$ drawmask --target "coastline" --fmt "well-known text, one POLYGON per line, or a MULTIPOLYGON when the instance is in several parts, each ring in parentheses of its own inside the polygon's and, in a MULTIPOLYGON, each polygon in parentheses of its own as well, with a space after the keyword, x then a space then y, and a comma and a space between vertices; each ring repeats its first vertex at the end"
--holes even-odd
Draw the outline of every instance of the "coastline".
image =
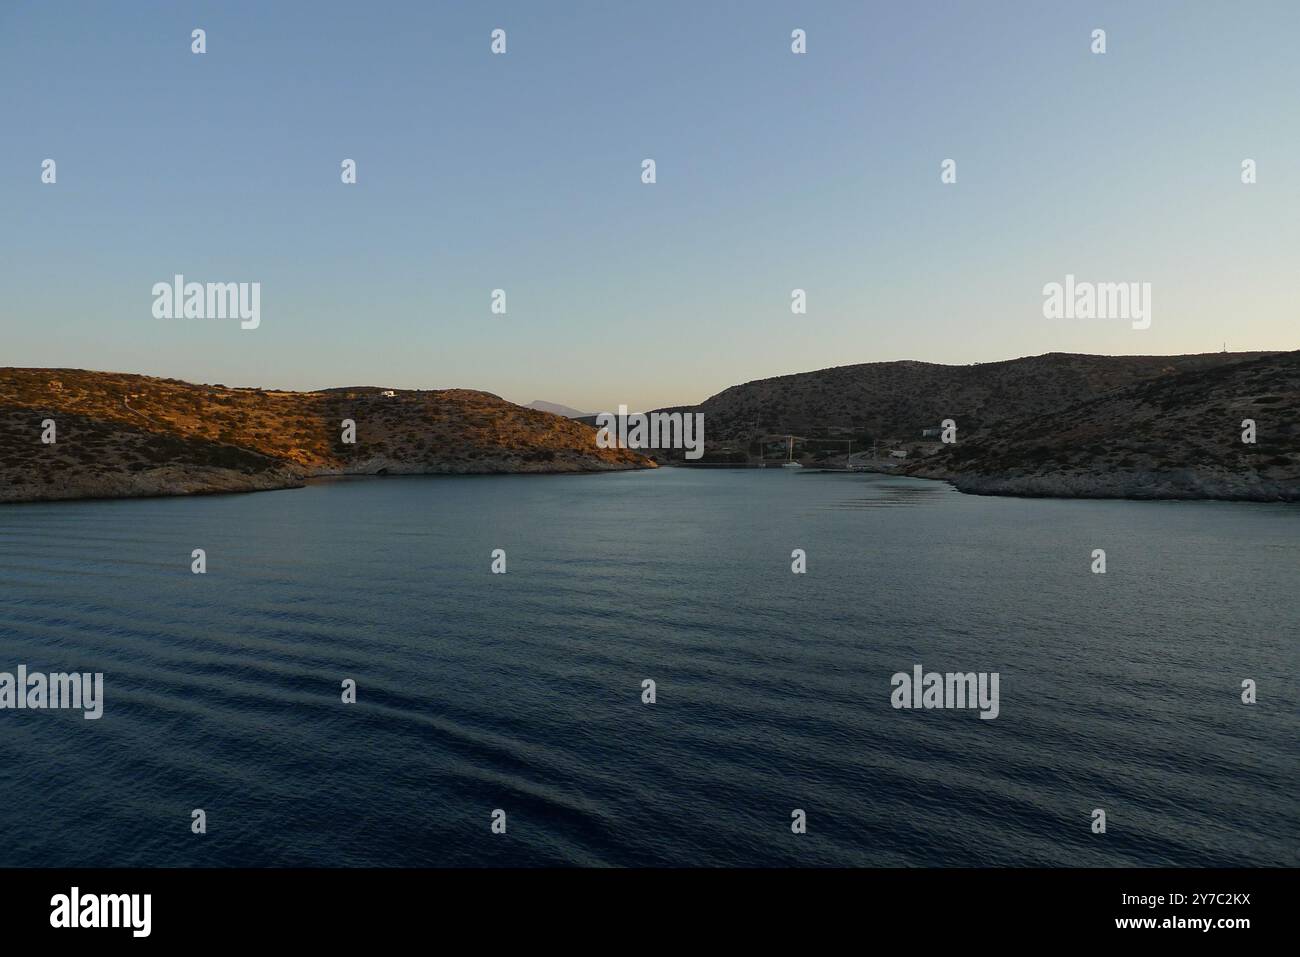
MULTIPOLYGON (((60 486, 13 485, 0 490, 0 505, 236 494, 304 488, 312 479, 455 475, 562 475, 647 470, 666 466, 601 462, 594 467, 588 462, 529 462, 503 458, 496 466, 479 463, 472 469, 461 463, 433 467, 381 460, 346 469, 308 469, 289 467, 248 474, 220 468, 169 466, 144 472, 86 476, 60 486)), ((968 475, 924 468, 912 472, 869 468, 851 474, 871 474, 943 482, 964 494, 994 497, 1150 501, 1217 501, 1267 503, 1300 503, 1300 486, 1280 481, 1251 481, 1232 475, 1211 476, 1183 470, 1114 473, 1106 475, 1075 473, 1048 475, 968 475)))
POLYGON ((965 494, 1023 498, 1096 499, 1141 501, 1221 501, 1271 503, 1300 503, 1300 484, 1226 474, 1215 475, 1186 470, 1131 471, 1101 474, 1075 472, 1037 475, 1015 475, 961 474, 938 469, 921 469, 912 472, 896 473, 915 478, 943 481, 965 494))
POLYGON ((11 484, 0 489, 0 505, 237 494, 298 489, 317 478, 408 476, 429 475, 584 474, 651 469, 657 466, 607 462, 527 462, 503 458, 497 465, 478 463, 472 469, 460 463, 432 467, 395 462, 371 463, 349 469, 285 467, 252 473, 204 466, 169 466, 138 472, 121 472, 72 476, 61 482, 11 484))

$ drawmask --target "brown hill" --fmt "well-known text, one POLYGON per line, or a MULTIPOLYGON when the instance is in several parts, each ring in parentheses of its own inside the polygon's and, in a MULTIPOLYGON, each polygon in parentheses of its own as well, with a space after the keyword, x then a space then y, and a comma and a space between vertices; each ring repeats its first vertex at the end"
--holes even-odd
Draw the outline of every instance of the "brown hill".
POLYGON ((144 376, 63 369, 0 369, 0 501, 231 491, 291 487, 314 475, 597 471, 649 467, 655 463, 631 451, 598 449, 592 429, 559 416, 521 407, 487 393, 469 390, 401 391, 389 397, 373 386, 302 393, 201 385, 144 376), (57 443, 41 444, 42 421, 55 421, 57 443), (342 442, 342 420, 356 422, 356 444, 342 442))

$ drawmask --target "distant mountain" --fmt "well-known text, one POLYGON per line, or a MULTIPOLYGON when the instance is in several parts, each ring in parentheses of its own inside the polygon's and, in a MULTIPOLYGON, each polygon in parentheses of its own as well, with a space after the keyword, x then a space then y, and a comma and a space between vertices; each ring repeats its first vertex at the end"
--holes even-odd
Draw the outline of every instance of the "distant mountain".
POLYGON ((588 417, 590 413, 583 412, 561 404, 548 402, 543 400, 535 400, 524 407, 571 418, 579 418, 588 417))
POLYGON ((597 448, 593 431, 585 425, 510 403, 492 394, 470 390, 398 391, 391 394, 371 386, 298 393, 189 384, 173 379, 66 369, 0 369, 0 502, 75 498, 189 494, 294 487, 310 476, 341 474, 401 474, 598 471, 652 467, 654 462, 630 450, 597 448), (343 420, 355 422, 355 444, 342 442, 343 420), (54 421, 54 444, 41 442, 46 419, 54 421))

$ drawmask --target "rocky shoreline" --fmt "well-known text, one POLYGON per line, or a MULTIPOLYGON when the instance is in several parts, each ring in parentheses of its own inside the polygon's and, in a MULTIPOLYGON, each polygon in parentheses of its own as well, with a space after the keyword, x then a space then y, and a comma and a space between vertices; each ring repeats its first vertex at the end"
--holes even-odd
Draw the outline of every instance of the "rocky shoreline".
POLYGON ((1150 500, 1215 500, 1249 502, 1300 502, 1300 484, 1225 473, 1204 473, 1186 469, 1155 471, 1125 471, 1106 474, 1072 473, 1017 475, 960 474, 938 470, 916 469, 908 476, 945 481, 961 492, 976 495, 1039 498, 1150 500))
POLYGON ((346 469, 308 469, 288 467, 253 473, 203 466, 169 466, 137 472, 103 473, 84 473, 62 477, 50 482, 17 482, 0 486, 0 504, 191 496, 245 493, 303 488, 312 478, 436 475, 565 474, 577 474, 620 471, 644 467, 604 462, 529 462, 503 457, 498 462, 450 463, 435 465, 377 460, 346 469))
POLYGON ((51 481, 10 483, 0 488, 0 503, 14 503, 204 495, 300 488, 305 484, 301 470, 285 468, 249 474, 229 469, 199 466, 168 466, 140 472, 82 473, 55 478, 51 481))
MULTIPOLYGON (((633 469, 623 463, 566 461, 541 463, 503 457, 495 462, 406 463, 378 457, 346 469, 307 469, 288 467, 253 473, 211 467, 169 466, 140 472, 74 475, 53 483, 16 483, 0 488, 0 503, 40 502, 226 494, 303 488, 312 478, 385 476, 526 474, 585 474, 633 469)), ((1224 474, 1206 474, 1189 470, 1131 471, 1108 474, 1072 473, 1023 475, 960 474, 922 468, 904 473, 882 470, 877 473, 946 482, 964 494, 1005 497, 1138 500, 1215 500, 1249 502, 1300 502, 1300 484, 1224 474)))

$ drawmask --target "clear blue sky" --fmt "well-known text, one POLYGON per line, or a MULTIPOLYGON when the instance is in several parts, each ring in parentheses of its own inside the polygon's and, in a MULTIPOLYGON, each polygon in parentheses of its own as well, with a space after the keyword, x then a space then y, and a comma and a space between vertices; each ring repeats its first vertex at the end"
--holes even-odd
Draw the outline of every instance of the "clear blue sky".
POLYGON ((0 13, 0 365, 89 367, 240 385, 311 389, 342 384, 483 388, 521 403, 539 397, 590 410, 695 402, 736 382, 837 364, 906 358, 962 364, 1054 351, 1150 354, 1298 347, 1300 237, 1300 4, 1293 2, 652 2, 67 3, 8 1, 0 13), (1043 319, 1042 287, 1070 272, 1084 279, 1153 283, 1153 326, 1043 319), (261 282, 262 326, 152 318, 150 286, 179 272, 193 280, 261 282), (790 314, 792 288, 808 290, 808 316, 790 314), (507 29, 508 54, 490 55, 489 32, 507 29), (1258 160, 1259 184, 1241 185, 1240 161, 1258 160), (489 294, 504 287, 509 315, 490 315, 489 294), (1108 30, 1107 55, 1088 52, 1094 27, 1108 30), (957 185, 939 183, 940 161, 957 159, 957 185), (359 184, 340 184, 342 159, 357 160, 359 184), (658 184, 640 184, 642 158, 657 160, 658 184), (207 29, 208 53, 190 54, 192 28, 207 29), (40 162, 57 160, 58 184, 40 184, 40 162), (808 54, 790 53, 793 28, 808 31, 808 54))

